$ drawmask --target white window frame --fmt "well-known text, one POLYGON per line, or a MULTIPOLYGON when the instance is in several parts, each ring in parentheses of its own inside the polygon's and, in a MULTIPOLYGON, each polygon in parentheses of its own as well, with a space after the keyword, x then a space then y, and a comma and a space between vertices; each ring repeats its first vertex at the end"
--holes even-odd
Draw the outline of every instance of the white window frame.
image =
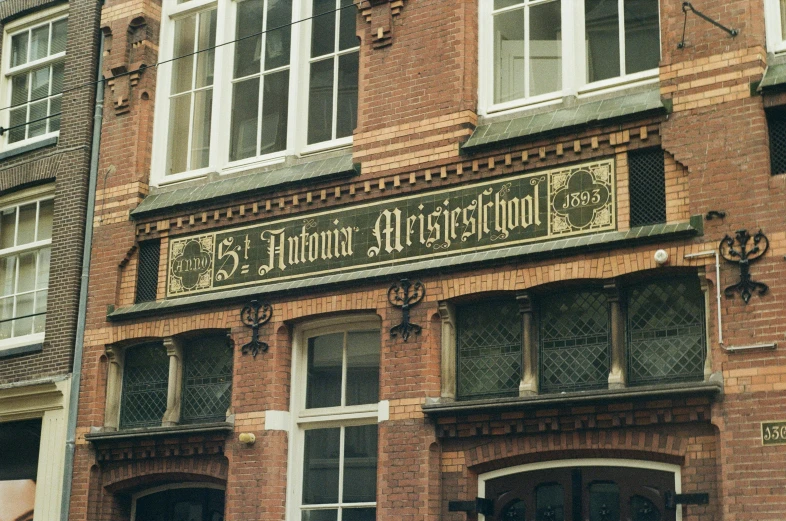
POLYGON ((767 46, 767 51, 775 53, 780 53, 786 51, 786 39, 782 38, 781 15, 781 8, 779 0, 764 0, 765 8, 765 23, 767 46))
MULTIPOLYGON (((59 6, 43 10, 9 23, 4 28, 3 33, 0 75, 0 107, 8 107, 12 105, 11 98, 11 77, 45 65, 64 60, 66 55, 65 51, 15 67, 11 68, 11 38, 16 34, 43 25, 50 24, 61 19, 67 18, 68 5, 64 4, 59 6)), ((21 140, 8 145, 8 130, 0 139, 0 151, 7 151, 59 136, 59 130, 52 132, 46 132, 42 135, 21 140)), ((10 118, 10 109, 0 110, 0 126, 8 129, 10 118)))
MULTIPOLYGON (((561 0, 562 36, 562 90, 551 93, 499 103, 494 103, 494 55, 493 0, 479 0, 479 50, 478 54, 479 76, 478 87, 479 93, 478 114, 482 116, 501 115, 525 109, 541 107, 560 103, 565 96, 589 97, 593 95, 622 90, 641 85, 658 82, 659 69, 657 68, 590 83, 586 82, 586 60, 577 58, 586 55, 584 15, 584 0, 561 0)), ((521 9, 517 6, 498 10, 500 12, 521 9)), ((619 12, 623 13, 623 0, 618 0, 619 12)), ((550 0, 532 0, 535 6, 550 0)), ((624 43, 622 43, 620 58, 624 62, 624 43)), ((661 25, 659 0, 659 34, 661 25)), ((659 36, 662 57, 662 40, 659 36)))
MULTIPOLYGON (((25 205, 30 203, 54 199, 53 188, 52 184, 22 191, 0 199, 0 212, 6 208, 25 205)), ((42 343, 45 337, 45 332, 22 335, 0 340, 0 352, 17 347, 42 343)), ((17 255, 22 253, 41 250, 47 247, 51 247, 51 239, 36 241, 20 246, 16 246, 0 250, 0 259, 10 255, 17 255)), ((0 294, 0 299, 7 296, 0 294)), ((50 288, 48 282, 46 290, 50 288)), ((41 289, 37 288, 34 293, 41 289)), ((49 296, 47 293, 47 301, 49 296)))
POLYGON ((206 482, 183 482, 181 483, 177 483, 164 485, 148 489, 132 494, 132 500, 130 520, 135 521, 136 519, 136 515, 137 503, 139 499, 150 495, 168 490, 185 489, 211 489, 225 491, 225 512, 226 510, 226 487, 222 485, 206 482))
MULTIPOLYGON (((478 497, 485 498, 486 488, 486 481, 513 474, 549 469, 577 467, 620 467, 669 472, 674 474, 676 495, 682 493, 681 486, 681 469, 678 465, 642 460, 608 458, 589 458, 585 459, 571 459, 555 461, 548 461, 509 467, 481 474, 478 477, 478 497)), ((682 508, 676 508, 676 521, 682 521, 682 508)), ((478 521, 485 521, 485 516, 478 513, 478 521)))
MULTIPOLYGON (((319 320, 297 327, 293 338, 292 357, 292 365, 290 445, 288 459, 287 512, 289 521, 301 521, 303 470, 306 429, 347 427, 377 424, 388 420, 389 412, 389 403, 385 400, 372 404, 306 409, 306 400, 308 340, 314 337, 333 333, 376 330, 382 332, 380 316, 369 314, 362 314, 319 320)), ((352 503, 352 507, 377 507, 378 502, 369 503, 352 503)), ((336 507, 344 504, 340 500, 336 507)))
MULTIPOLYGON (((309 71, 312 4, 311 0, 293 0, 292 22, 304 21, 291 25, 291 36, 286 148, 281 151, 234 161, 229 160, 230 147, 233 71, 235 44, 223 45, 215 49, 215 62, 210 140, 209 163, 207 167, 170 175, 166 175, 172 64, 158 65, 151 180, 152 186, 161 186, 206 176, 211 173, 226 174, 240 172, 252 168, 283 163, 288 156, 303 156, 323 151, 351 146, 352 136, 307 145, 309 71)), ((175 0, 163 0, 159 62, 174 59, 174 20, 213 7, 217 8, 216 46, 234 40, 237 12, 237 0, 191 0, 177 5, 175 0)), ((357 51, 358 47, 334 53, 340 55, 357 51)), ((339 12, 356 14, 349 7, 339 12)))

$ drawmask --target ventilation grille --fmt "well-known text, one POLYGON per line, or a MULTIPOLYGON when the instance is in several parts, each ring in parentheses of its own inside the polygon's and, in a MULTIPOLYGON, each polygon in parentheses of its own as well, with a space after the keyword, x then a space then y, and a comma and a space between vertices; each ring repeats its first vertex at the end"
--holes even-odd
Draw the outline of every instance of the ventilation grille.
POLYGON ((782 174, 786 173, 786 110, 777 110, 769 112, 767 116, 770 147, 771 171, 772 175, 782 174))
POLYGON ((633 151, 628 154, 629 166, 630 207, 630 226, 634 227, 662 223, 666 222, 666 204, 664 154, 662 149, 655 148, 637 151, 633 151))
POLYGON ((157 294, 160 254, 160 240, 151 240, 149 241, 141 242, 139 246, 139 262, 136 295, 136 303, 155 301, 157 294))

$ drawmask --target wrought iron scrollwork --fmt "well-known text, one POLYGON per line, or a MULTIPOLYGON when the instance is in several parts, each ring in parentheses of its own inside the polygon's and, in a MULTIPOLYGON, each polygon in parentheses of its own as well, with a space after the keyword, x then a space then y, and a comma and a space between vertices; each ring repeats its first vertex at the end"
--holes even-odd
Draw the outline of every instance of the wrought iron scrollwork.
POLYGON ((405 342, 412 333, 417 334, 421 334, 422 328, 419 326, 410 322, 410 308, 420 302, 423 298, 425 294, 425 289, 422 283, 418 281, 412 283, 407 279, 402 279, 398 283, 391 286, 388 291, 388 300, 394 306, 402 309, 402 322, 390 329, 391 337, 395 338, 399 333, 405 342))
POLYGON ((252 336, 251 341, 243 345, 241 349, 242 354, 246 354, 251 353, 254 359, 260 351, 264 353, 268 351, 270 345, 259 340, 259 328, 270 320, 272 316, 272 306, 267 303, 260 303, 253 299, 249 304, 242 308, 241 313, 241 322, 252 329, 252 336))
POLYGON ((719 247, 720 254, 726 261, 738 264, 740 268, 740 281, 725 288, 724 293, 730 299, 735 291, 740 292, 743 300, 747 305, 753 292, 758 290, 759 295, 764 295, 769 289, 766 284, 752 280, 750 273, 750 263, 756 261, 766 253, 769 247, 769 240, 760 229, 752 238, 746 229, 736 231, 735 238, 726 235, 721 241, 719 247), (748 243, 752 240, 752 247, 748 250, 748 243), (738 245, 735 249, 735 239, 738 245))

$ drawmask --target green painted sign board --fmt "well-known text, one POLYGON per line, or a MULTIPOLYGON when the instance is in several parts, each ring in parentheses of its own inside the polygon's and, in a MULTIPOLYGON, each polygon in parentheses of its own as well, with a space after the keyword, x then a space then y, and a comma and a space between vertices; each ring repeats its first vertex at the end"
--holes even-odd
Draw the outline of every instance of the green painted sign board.
POLYGON ((323 275, 508 247, 516 245, 616 229, 616 196, 614 159, 600 161, 510 177, 273 221, 170 239, 167 269, 167 298, 323 275))

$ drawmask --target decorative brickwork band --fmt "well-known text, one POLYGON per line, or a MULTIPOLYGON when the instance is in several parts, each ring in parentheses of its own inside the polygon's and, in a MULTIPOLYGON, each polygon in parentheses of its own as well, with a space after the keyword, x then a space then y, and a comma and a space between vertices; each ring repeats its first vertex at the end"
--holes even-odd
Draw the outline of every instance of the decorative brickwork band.
POLYGON ((367 23, 373 24, 372 46, 375 50, 392 44, 392 34, 393 20, 400 15, 405 0, 362 0, 358 5, 361 15, 367 23))
POLYGON ((241 310, 241 319, 244 325, 252 329, 252 337, 251 341, 243 345, 241 349, 243 355, 251 353, 254 359, 260 351, 264 353, 268 351, 270 345, 259 340, 259 328, 270 320, 272 316, 272 306, 266 302, 261 304, 257 301, 253 300, 241 310))
POLYGON ((422 283, 418 281, 413 284, 407 279, 402 279, 399 283, 391 286, 388 291, 388 300, 394 306, 402 309, 402 321, 399 325, 395 326, 390 329, 391 337, 394 338, 400 333, 404 341, 408 340, 411 333, 420 334, 422 328, 415 324, 410 323, 410 317, 409 312, 410 308, 420 302, 423 298, 425 294, 425 289, 422 283))
POLYGON ((719 252, 726 261, 739 264, 740 270, 740 281, 725 288, 724 293, 730 299, 735 291, 739 291, 745 304, 749 302, 752 292, 757 290, 760 296, 765 294, 769 289, 766 284, 752 280, 750 273, 750 263, 764 256, 769 247, 769 241, 760 229, 753 237, 753 247, 748 251, 748 243, 752 238, 746 229, 736 231, 736 241, 739 249, 734 248, 735 240, 725 234, 719 245, 719 252))

